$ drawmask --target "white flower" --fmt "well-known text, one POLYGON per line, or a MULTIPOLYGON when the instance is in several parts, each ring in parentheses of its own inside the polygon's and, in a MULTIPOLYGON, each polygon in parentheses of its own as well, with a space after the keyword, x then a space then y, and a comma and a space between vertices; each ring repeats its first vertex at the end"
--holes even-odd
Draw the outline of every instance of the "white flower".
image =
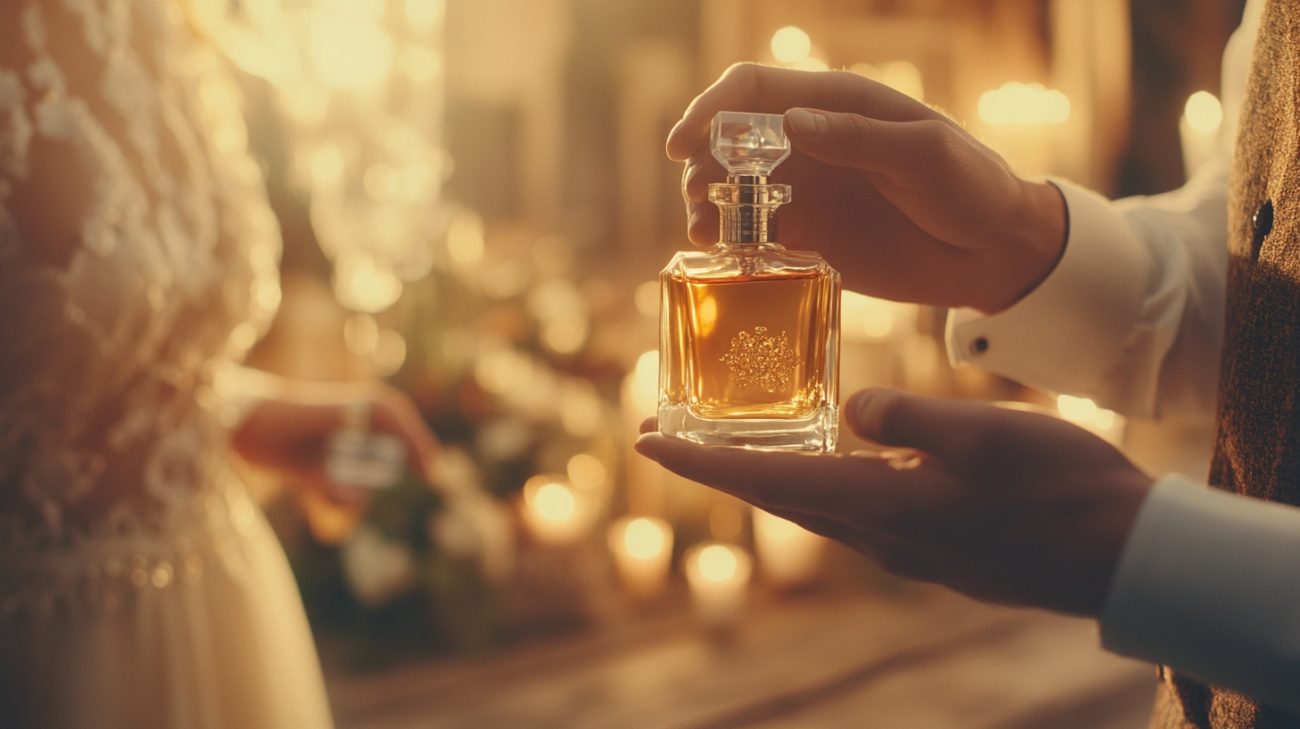
POLYGON ((361 602, 371 607, 378 607, 405 592, 414 582, 416 577, 414 559, 410 551, 403 545, 386 540, 374 527, 362 525, 353 532, 343 546, 341 557, 344 575, 349 586, 361 602))
MULTIPOLYGON (((471 456, 462 448, 448 447, 440 452, 427 475, 430 482, 446 499, 443 510, 431 517, 426 526, 430 541, 442 551, 458 558, 477 560, 481 571, 488 580, 498 582, 508 577, 513 568, 515 544, 512 523, 507 508, 484 490, 479 469, 471 456)), ((515 440, 521 428, 524 440, 528 437, 527 425, 518 420, 498 420, 496 431, 508 433, 506 440, 515 440)))
POLYGON ((514 566, 515 545, 513 527, 508 511, 500 502, 484 494, 479 494, 473 497, 465 499, 462 507, 470 522, 474 524, 481 542, 480 566, 486 578, 492 582, 501 582, 510 576, 514 566))
POLYGON ((528 446, 532 436, 531 428, 521 419, 510 417, 503 417, 490 422, 480 430, 477 441, 478 450, 485 458, 496 461, 510 460, 519 457, 528 446))
POLYGON ((427 529, 430 540, 442 551, 454 557, 466 559, 478 559, 483 549, 482 538, 476 525, 462 509, 453 508, 449 505, 447 509, 432 516, 429 520, 427 529))
POLYGON ((476 560, 483 576, 491 582, 500 582, 509 576, 514 564, 514 540, 512 526, 507 510, 496 500, 480 492, 453 494, 448 500, 445 510, 430 518, 427 528, 430 539, 441 550, 454 557, 476 560))
POLYGON ((473 460, 464 449, 457 447, 446 447, 439 452, 427 475, 428 480, 438 491, 448 496, 466 493, 477 493, 482 491, 481 478, 477 467, 473 460))

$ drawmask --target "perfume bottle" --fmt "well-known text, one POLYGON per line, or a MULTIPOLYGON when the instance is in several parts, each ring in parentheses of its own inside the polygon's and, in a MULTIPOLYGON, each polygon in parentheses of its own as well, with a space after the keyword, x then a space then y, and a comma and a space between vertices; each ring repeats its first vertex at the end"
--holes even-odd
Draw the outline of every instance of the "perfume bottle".
POLYGON ((776 241, 776 208, 791 200, 791 187, 767 182, 770 174, 791 152, 779 115, 721 112, 712 120, 711 152, 727 171, 727 182, 710 184, 708 197, 720 210, 720 240, 711 250, 678 252, 660 275, 661 293, 659 428, 662 433, 704 444, 828 452, 835 450, 838 433, 838 373, 840 277, 817 253, 787 250, 776 241))
POLYGON ((345 408, 343 427, 331 436, 327 445, 325 472, 331 483, 339 487, 372 491, 389 488, 400 480, 404 472, 406 460, 406 448, 395 436, 373 432, 370 426, 370 406, 366 404, 355 404, 345 408))

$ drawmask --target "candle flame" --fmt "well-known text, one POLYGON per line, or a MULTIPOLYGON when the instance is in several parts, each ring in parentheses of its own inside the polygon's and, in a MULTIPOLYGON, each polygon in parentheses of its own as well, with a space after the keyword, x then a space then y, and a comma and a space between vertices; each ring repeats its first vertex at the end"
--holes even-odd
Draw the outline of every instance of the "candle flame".
POLYGON ((1218 130, 1223 120, 1223 112, 1221 103, 1214 95, 1204 91, 1197 91, 1188 98, 1185 107, 1184 116, 1188 124, 1192 129, 1202 132, 1213 132, 1218 130))
POLYGON ((577 514, 577 502, 572 490, 563 484, 556 482, 550 482, 541 486, 533 496, 532 505, 538 516, 545 520, 555 522, 561 522, 573 520, 577 514))
POLYGON ((666 540, 663 527, 650 519, 645 517, 637 517, 628 523, 625 529, 623 539, 626 550, 629 555, 638 559, 651 559, 662 553, 666 546, 666 540))
POLYGON ((698 565, 701 576, 706 580, 712 582, 724 582, 730 580, 736 576, 738 569, 738 560, 731 549, 723 545, 714 544, 703 548, 698 554, 698 565))
POLYGON ((998 88, 983 93, 978 102, 978 112, 981 120, 987 124, 1005 125, 1010 124, 1063 124, 1070 117, 1071 107, 1068 97, 1061 91, 1047 88, 1039 84, 1029 84, 1010 82, 998 88))
POLYGON ((803 61, 810 56, 812 49, 811 39, 805 31, 795 26, 786 26, 777 30, 773 35, 770 42, 770 47, 773 57, 782 63, 793 64, 803 61))

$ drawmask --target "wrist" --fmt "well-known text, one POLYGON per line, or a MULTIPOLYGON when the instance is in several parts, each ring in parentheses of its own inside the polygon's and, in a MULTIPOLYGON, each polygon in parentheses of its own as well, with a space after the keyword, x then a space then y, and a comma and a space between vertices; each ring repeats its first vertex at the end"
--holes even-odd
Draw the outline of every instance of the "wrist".
POLYGON ((1014 208, 1015 212, 1006 227, 1007 232, 1003 242, 997 244, 995 249, 1000 255, 999 269, 1006 275, 997 277, 999 285, 985 301, 974 306, 987 314, 996 314, 1016 304, 1045 281, 1063 257, 1068 235, 1068 221, 1066 204, 1061 191, 1051 182, 1018 179, 1019 199, 1014 208))

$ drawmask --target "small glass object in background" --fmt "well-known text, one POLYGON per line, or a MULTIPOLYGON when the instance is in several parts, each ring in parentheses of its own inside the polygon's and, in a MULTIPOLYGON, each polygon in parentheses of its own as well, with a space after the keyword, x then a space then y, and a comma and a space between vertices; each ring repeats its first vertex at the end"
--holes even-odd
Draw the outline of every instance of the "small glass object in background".
POLYGON ((373 432, 370 427, 370 405, 356 404, 345 407, 345 421, 342 429, 333 435, 328 443, 325 464, 325 472, 331 483, 338 487, 365 490, 377 490, 391 487, 399 481, 405 469, 406 447, 394 436, 373 432))
POLYGON ((720 240, 710 251, 679 251, 661 274, 660 391, 658 417, 660 432, 704 444, 829 452, 835 449, 838 432, 838 362, 840 338, 840 276, 817 253, 789 251, 777 242, 775 209, 791 199, 790 186, 768 183, 768 176, 791 152, 781 115, 721 112, 712 120, 712 155, 728 170, 727 182, 710 184, 708 197, 720 210, 720 240))

